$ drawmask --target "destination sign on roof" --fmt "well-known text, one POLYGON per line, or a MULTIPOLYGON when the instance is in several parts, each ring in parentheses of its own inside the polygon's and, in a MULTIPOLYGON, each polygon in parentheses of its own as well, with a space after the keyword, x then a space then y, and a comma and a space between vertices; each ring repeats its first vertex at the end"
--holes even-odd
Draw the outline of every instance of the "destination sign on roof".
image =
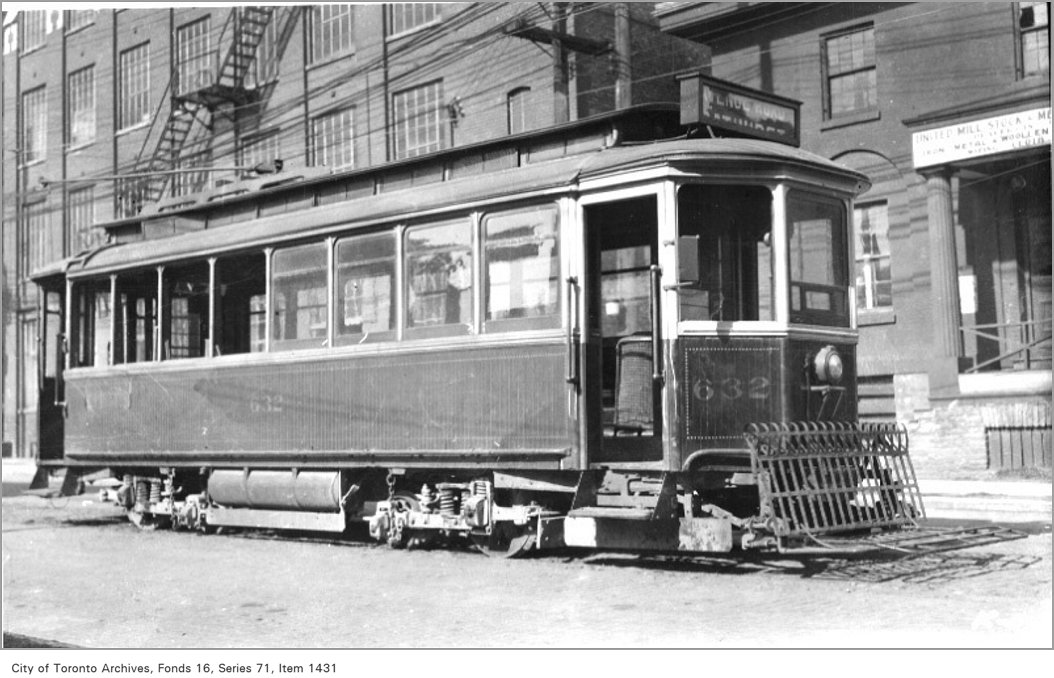
POLYGON ((701 124, 740 135, 784 143, 796 147, 800 145, 800 112, 801 102, 745 87, 698 73, 679 76, 681 95, 681 125, 701 124))

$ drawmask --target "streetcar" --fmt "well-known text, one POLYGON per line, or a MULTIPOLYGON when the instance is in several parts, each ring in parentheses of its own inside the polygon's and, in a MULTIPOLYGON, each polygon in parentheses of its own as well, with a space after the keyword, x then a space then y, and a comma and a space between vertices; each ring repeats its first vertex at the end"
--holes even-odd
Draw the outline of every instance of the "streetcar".
POLYGON ((112 495, 139 527, 288 529, 341 533, 365 524, 371 537, 396 548, 467 540, 489 554, 507 556, 564 547, 672 552, 786 549, 830 536, 912 528, 925 516, 902 427, 858 422, 855 313, 850 226, 853 198, 869 187, 867 177, 787 144, 741 137, 688 138, 673 111, 653 105, 361 171, 291 170, 156 204, 105 226, 111 242, 36 273, 41 296, 40 474, 65 467, 67 482, 107 468, 119 485, 112 495))

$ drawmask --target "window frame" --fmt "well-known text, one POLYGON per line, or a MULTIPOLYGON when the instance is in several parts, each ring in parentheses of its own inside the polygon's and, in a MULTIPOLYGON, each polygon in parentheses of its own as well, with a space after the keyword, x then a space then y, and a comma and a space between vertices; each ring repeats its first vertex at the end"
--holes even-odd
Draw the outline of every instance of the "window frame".
POLYGON ((96 140, 97 128, 97 110, 95 65, 91 64, 67 74, 67 127, 66 132, 67 152, 92 144, 96 140), (81 106, 79 110, 90 110, 91 128, 90 135, 83 139, 75 139, 76 117, 78 110, 77 103, 88 103, 88 106, 81 106), (86 95, 87 102, 78 102, 77 95, 80 91, 79 87, 84 86, 87 91, 81 93, 86 95), (87 77, 87 83, 73 82, 76 76, 87 77))
POLYGON ((69 190, 66 197, 67 223, 69 231, 69 251, 74 254, 94 247, 93 241, 97 239, 92 227, 96 222, 96 205, 94 193, 94 186, 89 186, 69 190), (80 196, 86 196, 83 200, 80 196), (86 219, 80 218, 86 215, 86 219))
POLYGON ((66 10, 65 25, 66 23, 66 34, 69 35, 94 24, 98 10, 91 10, 66 10))
POLYGON ((874 23, 869 22, 840 29, 820 36, 820 60, 822 84, 822 128, 878 119, 880 115, 878 92, 878 53, 874 23), (868 71, 875 71, 874 105, 866 108, 856 109, 846 113, 835 114, 833 110, 831 81, 835 78, 864 73, 868 71), (830 46, 831 41, 867 31, 870 31, 873 50, 872 58, 868 65, 842 70, 831 74, 830 62, 830 46))
POLYGON ((44 162, 47 154, 47 137, 48 123, 47 88, 44 84, 22 92, 20 104, 22 108, 21 122, 22 126, 20 137, 21 143, 20 163, 23 167, 44 162), (29 143, 31 135, 39 144, 39 148, 29 143), (27 124, 31 118, 35 118, 36 126, 31 127, 27 124), (30 116, 29 105, 39 106, 30 116), (34 153, 29 158, 31 147, 34 153))
POLYGON ((215 83, 218 76, 218 63, 211 45, 211 15, 208 14, 176 27, 174 42, 175 69, 177 74, 175 88, 176 94, 185 94, 202 89, 215 83), (198 82, 201 73, 207 73, 207 83, 198 82), (185 82, 185 78, 191 78, 195 81, 189 85, 185 82), (200 67, 203 61, 206 68, 200 67))
POLYGON ((532 89, 528 86, 522 86, 513 89, 508 92, 506 96, 507 129, 509 135, 517 134, 525 132, 529 130, 528 119, 526 114, 528 101, 526 100, 532 89), (518 118, 518 126, 513 124, 515 118, 518 118), (514 101, 518 110, 514 114, 514 101))
POLYGON ((331 4, 310 6, 307 57, 307 67, 313 67, 351 55, 356 52, 354 4, 331 4), (343 7, 346 13, 334 14, 328 17, 322 17, 324 10, 335 10, 343 7), (343 28, 342 19, 347 16, 346 40, 341 34, 343 28), (322 40, 323 34, 328 28, 327 37, 331 38, 328 44, 322 40), (337 46, 332 45, 336 37, 337 46))
POLYGON ((356 160, 355 145, 355 117, 356 110, 354 106, 332 109, 311 117, 311 166, 325 166, 335 170, 349 169, 355 167, 356 160), (319 144, 319 137, 335 130, 349 130, 346 138, 341 134, 341 144, 319 144), (319 159, 328 160, 333 149, 347 151, 340 156, 351 155, 347 162, 338 162, 334 164, 325 164, 319 159), (336 126, 325 130, 320 129, 321 124, 335 121, 336 126), (348 119, 347 124, 343 125, 342 120, 346 115, 348 119))
MULTIPOLYGON (((392 152, 395 161, 413 158, 443 150, 446 146, 445 106, 443 104, 443 79, 439 78, 428 82, 406 88, 392 93, 392 133, 393 137, 392 152), (424 93, 426 97, 425 104, 420 107, 421 112, 410 113, 410 103, 400 97, 407 97, 411 94, 424 93), (414 137, 419 137, 422 129, 428 130, 434 123, 435 140, 424 143, 416 142, 411 146, 410 141, 412 132, 414 137), (435 91, 434 108, 426 96, 435 91), (408 112, 400 119, 399 113, 401 104, 408 112), (423 125, 416 122, 422 118, 426 119, 423 125)), ((413 102, 416 110, 417 102, 413 102)))
POLYGON ((19 22, 20 34, 19 38, 20 42, 19 51, 21 55, 26 55, 46 45, 47 28, 47 14, 49 10, 25 10, 21 13, 19 22), (31 35, 37 41, 30 44, 31 35))
POLYGON ((388 33, 385 37, 386 40, 395 40, 440 23, 442 20, 441 3, 432 2, 426 3, 408 2, 410 3, 387 3, 385 9, 387 16, 387 23, 388 33), (409 9, 411 13, 409 25, 395 31, 395 27, 397 17, 395 9, 405 10, 409 9), (419 23, 413 23, 413 10, 423 7, 431 9, 432 16, 419 23))
MULTIPOLYGON (((479 277, 476 272, 479 264, 479 253, 478 220, 475 215, 463 215, 415 223, 403 229, 401 243, 402 288, 400 290, 403 310, 401 319, 402 337, 408 339, 460 336, 477 334, 477 297, 479 277), (413 279, 410 259, 421 250, 411 248, 411 238, 416 232, 454 226, 464 227, 469 237, 468 252, 472 260, 467 269, 469 283, 467 299, 469 303, 468 322, 447 322, 416 326, 412 323, 416 304, 411 302, 413 279)), ((462 298, 466 289, 460 288, 462 298)), ((432 289, 432 293, 438 296, 439 292, 432 289)))
POLYGON ((273 160, 281 159, 281 128, 272 128, 247 135, 240 140, 238 152, 238 166, 246 168, 242 173, 242 178, 251 178, 257 176, 251 169, 259 164, 273 160), (265 156, 263 152, 267 151, 272 142, 274 146, 272 156, 265 156))
MULTIPOLYGON (((889 202, 883 199, 857 203, 853 204, 853 222, 852 229, 854 261, 854 287, 856 291, 856 313, 861 314, 877 314, 892 311, 894 306, 892 291, 892 258, 890 232, 889 207, 889 202), (857 211, 870 209, 879 206, 884 207, 885 219, 885 232, 883 236, 886 247, 885 253, 876 254, 867 254, 863 252, 862 237, 857 221, 857 211), (868 281, 864 280, 865 288, 876 289, 879 283, 888 281, 890 287, 888 304, 866 305, 867 296, 878 297, 877 291, 873 291, 869 294, 861 294, 860 285, 857 281, 857 277, 863 269, 863 265, 883 260, 887 260, 890 273, 889 281, 872 280, 869 286, 868 281)), ((876 243, 881 244, 876 236, 876 243)), ((879 236, 875 232, 871 235, 879 236)))
POLYGON ((827 195, 799 188, 793 187, 785 192, 783 211, 785 219, 787 270, 788 323, 794 325, 807 325, 831 327, 845 329, 851 327, 854 312, 851 303, 849 291, 854 279, 851 275, 851 267, 855 266, 855 259, 851 261, 847 238, 851 237, 851 225, 846 201, 827 195), (795 279, 793 256, 795 252, 793 218, 795 201, 836 208, 840 216, 840 231, 833 232, 835 236, 841 238, 841 243, 835 242, 831 243, 832 271, 836 277, 835 284, 830 285, 795 279), (799 288, 800 301, 804 300, 808 291, 805 286, 816 288, 831 295, 832 309, 814 309, 802 302, 800 308, 795 308, 795 288, 799 288), (840 313, 837 307, 839 301, 844 307, 844 312, 840 313), (840 265, 841 271, 833 270, 840 265))
MULTIPOLYGON (((1049 63, 1049 50, 1050 46, 1049 39, 1050 30, 1049 19, 1049 3, 1047 7, 1047 22, 1045 26, 1039 27, 1032 27, 1027 30, 1022 28, 1020 24, 1021 10, 1026 3, 1016 2, 1011 3, 1014 36, 1015 62, 1015 75, 1017 80, 1023 80, 1028 78, 1049 76, 1050 72, 1049 63), (1025 71, 1025 38, 1026 34, 1038 33, 1045 30, 1047 34, 1047 70, 1029 73, 1025 71)), ((1031 4, 1048 4, 1046 3, 1027 3, 1031 4)))
POLYGON ((118 133, 144 126, 150 123, 151 104, 150 73, 150 41, 148 40, 121 51, 118 56, 119 97, 120 101, 117 121, 118 133), (131 88, 136 85, 140 86, 132 92, 131 88), (133 116, 134 112, 139 112, 138 118, 133 116))
MULTIPOLYGON (((390 227, 377 230, 368 230, 351 232, 336 238, 334 243, 333 272, 334 287, 333 294, 334 317, 331 323, 333 327, 334 345, 340 346, 397 341, 399 337, 401 324, 400 317, 400 310, 404 305, 401 298, 402 260, 400 243, 402 235, 400 229, 390 227), (345 314, 346 298, 344 293, 345 283, 342 276, 342 266, 341 253, 342 246, 357 241, 361 242, 367 240, 380 241, 387 238, 391 241, 389 295, 388 301, 389 329, 376 331, 343 332, 345 314)), ((386 260, 382 258, 369 260, 353 259, 344 265, 349 269, 361 269, 372 266, 381 268, 386 260)))

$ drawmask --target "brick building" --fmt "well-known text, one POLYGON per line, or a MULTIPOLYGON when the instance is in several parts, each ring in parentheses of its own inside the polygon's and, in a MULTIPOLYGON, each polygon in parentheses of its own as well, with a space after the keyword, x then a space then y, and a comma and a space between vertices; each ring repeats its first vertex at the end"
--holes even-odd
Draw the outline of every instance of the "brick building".
POLYGON ((29 273, 104 242, 99 224, 178 202, 189 193, 224 190, 254 167, 281 159, 284 173, 312 174, 375 166, 591 116, 635 103, 677 102, 676 72, 707 65, 708 48, 658 31, 651 3, 591 4, 551 3, 379 3, 352 5, 73 10, 53 8, 4 14, 3 389, 3 454, 32 458, 36 449, 37 373, 46 358, 36 354, 40 307, 29 273))
POLYGON ((712 49, 712 76, 802 101, 802 146, 868 174, 874 187, 857 201, 855 220, 856 292, 860 337, 861 411, 867 415, 904 421, 912 435, 912 455, 920 474, 932 477, 987 477, 1006 470, 1025 474, 1051 465, 1051 129, 1048 4, 1042 3, 661 3, 655 12, 664 31, 697 41, 712 49))

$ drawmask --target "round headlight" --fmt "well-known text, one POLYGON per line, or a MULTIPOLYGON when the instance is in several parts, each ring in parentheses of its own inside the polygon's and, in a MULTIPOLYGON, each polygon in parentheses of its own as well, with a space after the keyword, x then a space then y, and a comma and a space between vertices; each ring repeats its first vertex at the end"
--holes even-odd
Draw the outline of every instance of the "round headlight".
POLYGON ((844 374, 844 364, 841 356, 834 346, 828 345, 820 349, 817 353, 814 359, 813 364, 816 375, 819 381, 835 384, 839 383, 842 379, 844 374))

